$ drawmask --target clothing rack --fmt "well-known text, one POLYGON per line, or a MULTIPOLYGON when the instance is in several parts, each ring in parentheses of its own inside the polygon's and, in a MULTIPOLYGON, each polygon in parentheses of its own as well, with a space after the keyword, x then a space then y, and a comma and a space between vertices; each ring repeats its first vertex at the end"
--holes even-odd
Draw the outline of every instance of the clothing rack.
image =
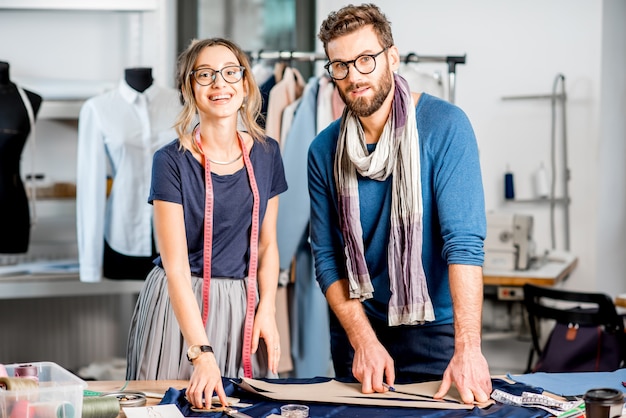
MULTIPOLYGON (((456 65, 466 63, 466 55, 458 56, 446 56, 420 55, 412 52, 405 55, 400 55, 400 60, 406 63, 447 63, 448 69, 449 86, 448 95, 448 102, 455 103, 456 65)), ((258 51, 248 51, 247 53, 251 60, 272 60, 295 61, 313 62, 318 61, 326 61, 327 57, 324 53, 283 50, 277 51, 270 51, 260 50, 258 51)))

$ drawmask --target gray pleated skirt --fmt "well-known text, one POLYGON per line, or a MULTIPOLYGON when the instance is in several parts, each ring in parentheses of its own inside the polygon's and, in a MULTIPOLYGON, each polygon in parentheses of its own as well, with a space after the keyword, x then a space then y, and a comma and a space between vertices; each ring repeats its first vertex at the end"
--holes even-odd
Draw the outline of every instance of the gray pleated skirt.
MULTIPOLYGON (((186 356, 188 347, 184 339, 170 303, 165 272, 161 267, 155 267, 149 274, 139 295, 135 308, 130 327, 128 342, 126 380, 164 380, 168 379, 187 380, 191 377, 193 368, 186 356)), ((242 348, 244 324, 246 309, 246 280, 212 278, 210 285, 210 310, 206 327, 207 334, 223 377, 237 378, 243 376, 242 348)), ((262 338, 256 353, 252 355, 253 377, 258 378, 277 378, 267 367, 267 349, 262 338)), ((198 305, 202 311, 202 278, 192 276, 192 286, 198 305)))

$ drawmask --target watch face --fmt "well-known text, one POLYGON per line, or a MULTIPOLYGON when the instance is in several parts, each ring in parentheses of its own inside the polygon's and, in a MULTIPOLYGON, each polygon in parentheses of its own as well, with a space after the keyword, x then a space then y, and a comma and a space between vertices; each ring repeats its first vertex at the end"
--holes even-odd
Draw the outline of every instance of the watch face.
POLYGON ((199 346, 193 345, 195 346, 191 346, 188 351, 188 356, 190 359, 194 359, 198 357, 200 355, 201 351, 199 346))
POLYGON ((193 345, 191 346, 190 346, 187 352, 187 357, 189 361, 191 361, 195 359, 201 355, 202 353, 209 352, 213 352, 212 347, 209 345, 193 345))

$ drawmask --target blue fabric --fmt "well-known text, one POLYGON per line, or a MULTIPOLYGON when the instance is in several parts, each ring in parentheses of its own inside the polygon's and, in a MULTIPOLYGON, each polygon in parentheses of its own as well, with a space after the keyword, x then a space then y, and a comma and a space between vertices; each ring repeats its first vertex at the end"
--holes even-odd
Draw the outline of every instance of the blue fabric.
POLYGON ((281 269, 288 269, 297 250, 303 233, 308 230, 310 214, 309 196, 307 186, 307 155, 308 149, 316 134, 316 124, 317 98, 319 87, 317 78, 311 78, 306 85, 286 139, 283 151, 283 158, 285 165, 285 176, 290 186, 288 191, 281 195, 278 216, 277 235, 281 269))
POLYGON ((612 372, 588 372, 566 373, 550 373, 542 372, 519 375, 509 375, 508 377, 517 382, 538 387, 555 394, 563 396, 579 396, 585 394, 588 390, 596 388, 611 388, 626 393, 626 387, 621 383, 626 381, 626 369, 619 369, 612 372))
MULTIPOLYGON (((420 145, 420 163, 423 204, 423 243, 422 258, 429 291, 435 311, 436 320, 426 325, 452 324, 453 320, 452 304, 448 281, 448 264, 482 265, 484 258, 483 242, 486 235, 486 222, 482 181, 476 139, 469 120, 461 109, 445 101, 423 93, 415 108, 420 145)), ((342 235, 339 227, 337 207, 337 196, 333 172, 333 164, 341 121, 335 121, 317 136, 309 150, 308 173, 311 202, 311 238, 317 278, 324 293, 333 282, 346 277, 342 235)), ((387 321, 387 306, 390 294, 387 261, 391 196, 391 181, 377 181, 359 177, 360 209, 366 260, 374 288, 374 297, 363 303, 369 316, 387 321)))
MULTIPOLYGON (((382 407, 312 403, 308 403, 310 410, 308 415, 312 418, 343 417, 394 418, 417 417, 437 418, 441 417, 452 418, 479 417, 506 418, 540 418, 552 416, 547 412, 537 408, 525 408, 506 405, 497 403, 485 409, 475 408, 468 410, 455 410, 421 409, 394 407, 382 407)), ((297 402, 281 402, 269 399, 244 391, 227 379, 222 379, 227 396, 239 398, 243 403, 253 403, 252 407, 237 409, 255 418, 264 418, 272 414, 280 415, 280 405, 297 402)), ((185 390, 169 388, 160 404, 176 404, 185 417, 222 417, 227 415, 220 413, 199 413, 191 411, 190 406, 185 397, 185 390)), ((499 379, 492 379, 493 389, 499 389, 515 395, 520 395, 525 391, 539 393, 536 389, 519 383, 511 384, 499 379)), ((279 379, 271 380, 272 383, 286 383, 291 384, 320 383, 330 379, 318 377, 311 379, 279 379)))
POLYGON ((259 86, 262 102, 260 116, 257 120, 257 123, 263 128, 265 128, 268 107, 269 101, 269 95, 271 90, 276 84, 276 79, 273 73, 268 79, 259 86))
MULTIPOLYGON (((183 205, 189 259, 192 275, 203 277, 203 268, 205 193, 204 166, 193 157, 190 151, 179 148, 179 141, 175 140, 158 150, 154 155, 151 191, 148 201, 161 200, 183 205)), ((211 277, 243 278, 247 276, 252 206, 252 195, 246 169, 242 168, 232 175, 217 175, 212 173, 212 183, 214 191, 213 245, 212 254, 211 277)), ((278 144, 273 138, 267 138, 265 144, 255 143, 250 151, 250 156, 260 196, 260 219, 262 223, 269 199, 287 190, 283 165, 278 144)), ((155 264, 162 267, 161 257, 157 257, 155 264)))

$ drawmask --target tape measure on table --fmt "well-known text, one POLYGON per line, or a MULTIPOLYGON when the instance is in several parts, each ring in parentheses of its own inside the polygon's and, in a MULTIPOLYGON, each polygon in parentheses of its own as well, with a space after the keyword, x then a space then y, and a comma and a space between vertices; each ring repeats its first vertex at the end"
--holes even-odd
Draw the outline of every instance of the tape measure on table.
MULTIPOLYGON (((244 323, 244 334, 242 352, 243 369, 245 377, 252 378, 251 346, 253 325, 256 301, 258 251, 258 244, 260 224, 260 201, 258 188, 252 165, 243 138, 237 133, 253 196, 253 202, 252 221, 250 239, 250 257, 248 269, 248 276, 246 306, 246 313, 244 323)), ((205 328, 208 319, 212 247, 214 198, 209 159, 204 155, 205 177, 205 214, 204 237, 204 253, 202 299, 203 304, 202 317, 205 328)), ((195 139, 200 149, 202 150, 200 130, 196 128, 195 139)))
POLYGON ((521 396, 508 393, 498 389, 496 389, 491 393, 491 398, 501 403, 510 405, 526 407, 537 407, 548 411, 555 415, 568 411, 577 407, 584 402, 583 400, 571 401, 563 401, 541 394, 527 392, 523 392, 521 396))

